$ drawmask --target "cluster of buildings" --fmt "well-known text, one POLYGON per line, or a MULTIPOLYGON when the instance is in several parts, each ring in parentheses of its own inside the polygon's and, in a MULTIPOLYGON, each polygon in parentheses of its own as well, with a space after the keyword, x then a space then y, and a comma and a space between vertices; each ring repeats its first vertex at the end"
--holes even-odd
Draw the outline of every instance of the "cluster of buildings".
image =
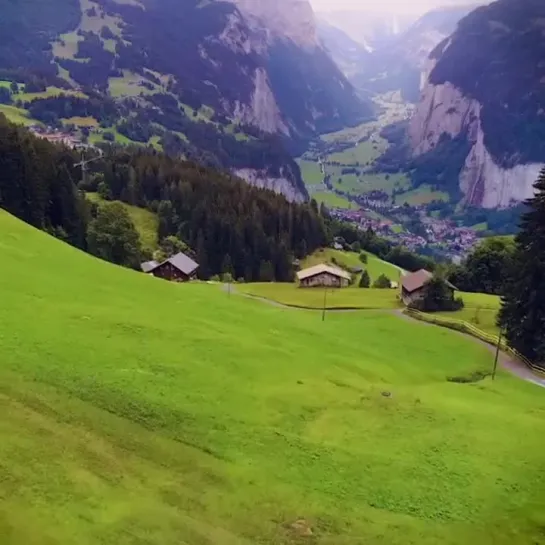
POLYGON ((458 226, 455 222, 431 217, 426 215, 425 211, 418 212, 416 218, 420 225, 418 232, 413 232, 400 226, 400 222, 395 221, 398 209, 392 210, 394 219, 390 219, 374 211, 362 208, 357 210, 333 209, 330 214, 337 219, 355 224, 361 230, 371 229, 378 235, 388 239, 413 251, 418 252, 425 248, 431 249, 457 263, 472 250, 478 240, 477 234, 472 228, 458 226))
POLYGON ((36 136, 52 143, 63 144, 72 148, 78 148, 87 147, 80 138, 68 132, 64 132, 58 129, 44 128, 37 125, 30 127, 30 132, 36 136))

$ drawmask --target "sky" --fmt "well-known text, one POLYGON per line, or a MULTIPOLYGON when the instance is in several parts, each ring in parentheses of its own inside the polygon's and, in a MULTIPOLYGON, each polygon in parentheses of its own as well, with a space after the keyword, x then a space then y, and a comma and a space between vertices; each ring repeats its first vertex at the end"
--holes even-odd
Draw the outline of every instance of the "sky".
POLYGON ((484 3, 477 0, 310 0, 315 11, 350 11, 354 10, 363 11, 401 13, 423 13, 435 8, 448 5, 465 5, 469 4, 484 3))

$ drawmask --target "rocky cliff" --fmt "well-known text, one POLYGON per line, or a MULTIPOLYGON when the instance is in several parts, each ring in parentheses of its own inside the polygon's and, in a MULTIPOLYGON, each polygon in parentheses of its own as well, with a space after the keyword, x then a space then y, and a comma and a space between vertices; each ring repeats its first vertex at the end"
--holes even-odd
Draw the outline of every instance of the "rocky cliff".
POLYGON ((224 44, 238 53, 253 57, 256 64, 245 71, 252 83, 250 93, 232 102, 223 103, 237 121, 254 125, 267 132, 274 132, 297 138, 309 138, 319 133, 341 128, 347 125, 355 124, 371 115, 372 109, 360 101, 351 85, 335 64, 318 39, 315 16, 308 0, 231 0, 238 10, 230 16, 221 38, 224 44))
POLYGON ((545 133, 545 98, 543 90, 545 39, 542 21, 545 14, 545 5, 539 0, 501 0, 494 4, 477 10, 462 21, 457 31, 432 53, 421 99, 410 127, 410 139, 414 155, 419 156, 434 150, 444 135, 466 138, 470 150, 460 170, 459 185, 466 203, 487 208, 506 208, 531 196, 533 191, 532 185, 545 163, 545 146, 543 140, 545 133))

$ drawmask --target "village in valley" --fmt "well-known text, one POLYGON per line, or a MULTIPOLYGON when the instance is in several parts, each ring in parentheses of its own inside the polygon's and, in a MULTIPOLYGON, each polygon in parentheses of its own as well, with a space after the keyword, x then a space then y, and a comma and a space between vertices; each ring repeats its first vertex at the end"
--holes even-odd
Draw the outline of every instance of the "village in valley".
POLYGON ((449 202, 449 195, 435 187, 433 178, 421 187, 413 188, 407 175, 403 173, 381 172, 375 163, 389 149, 389 143, 383 136, 383 128, 405 122, 410 118, 412 110, 396 93, 389 93, 375 99, 380 113, 377 120, 322 137, 321 141, 316 143, 298 160, 304 181, 311 198, 326 205, 332 217, 352 223, 362 230, 370 229, 396 244, 402 245, 415 252, 434 256, 447 261, 460 262, 479 241, 479 229, 459 223, 442 214, 449 202))

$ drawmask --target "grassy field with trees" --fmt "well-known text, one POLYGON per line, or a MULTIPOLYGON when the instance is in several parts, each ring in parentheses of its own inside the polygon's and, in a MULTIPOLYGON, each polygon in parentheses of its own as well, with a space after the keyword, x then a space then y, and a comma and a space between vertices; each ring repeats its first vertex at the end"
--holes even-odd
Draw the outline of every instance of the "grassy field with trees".
POLYGON ((0 211, 0 245, 2 252, 0 342, 0 533, 3 545, 126 544, 170 545, 203 543, 248 545, 370 543, 394 545, 456 545, 462 542, 501 545, 542 544, 545 465, 541 446, 545 429, 543 391, 501 372, 495 382, 486 379, 474 384, 456 384, 447 379, 490 370, 492 356, 487 349, 450 331, 405 320, 384 312, 332 314, 323 325, 317 313, 283 310, 222 292, 218 287, 202 284, 175 285, 99 261, 0 211))

